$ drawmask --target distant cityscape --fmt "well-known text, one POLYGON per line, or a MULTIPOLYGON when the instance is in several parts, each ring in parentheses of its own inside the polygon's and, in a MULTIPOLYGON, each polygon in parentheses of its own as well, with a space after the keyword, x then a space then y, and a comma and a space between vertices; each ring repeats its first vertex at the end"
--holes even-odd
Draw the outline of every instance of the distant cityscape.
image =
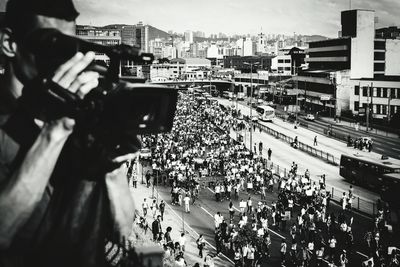
MULTIPOLYGON (((360 120, 366 117, 373 122, 393 126, 394 122, 400 121, 400 28, 395 26, 376 28, 375 10, 344 10, 339 14, 341 22, 337 38, 330 39, 319 35, 308 36, 294 33, 290 35, 261 32, 255 36, 247 35, 237 35, 229 36, 223 33, 213 34, 206 37, 205 33, 200 31, 188 31, 181 33, 161 30, 154 26, 139 22, 135 25, 115 24, 103 26, 83 25, 76 25, 76 35, 84 39, 105 45, 127 44, 136 46, 145 52, 154 54, 156 60, 150 65, 140 65, 130 61, 121 62, 121 76, 140 78, 148 82, 159 83, 171 81, 191 81, 221 79, 231 82, 231 87, 226 89, 237 94, 238 92, 266 99, 294 104, 306 112, 321 113, 334 117, 345 116, 355 120, 360 120), (296 99, 296 103, 288 102, 284 99, 296 99)), ((108 63, 108 57, 103 54, 97 54, 95 60, 108 63)))

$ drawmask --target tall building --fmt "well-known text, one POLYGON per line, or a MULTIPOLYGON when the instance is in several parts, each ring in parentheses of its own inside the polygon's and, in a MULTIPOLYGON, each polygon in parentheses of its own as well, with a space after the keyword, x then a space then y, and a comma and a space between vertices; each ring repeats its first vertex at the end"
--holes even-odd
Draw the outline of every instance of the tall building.
POLYGON ((256 44, 251 38, 247 37, 243 44, 243 56, 251 56, 255 55, 256 48, 256 44))
POLYGON ((193 31, 186 31, 184 34, 185 40, 186 42, 193 43, 193 37, 194 39, 193 31))
POLYGON ((400 114, 400 39, 397 39, 395 28, 375 29, 375 12, 371 10, 349 10, 341 12, 341 38, 331 39, 309 43, 308 56, 306 60, 309 68, 295 77, 299 89, 299 93, 309 108, 314 111, 320 111, 339 116, 344 112, 349 112, 365 118, 368 112, 370 119, 384 119, 389 121, 395 112, 400 114))
POLYGON ((267 42, 266 37, 263 33, 259 33, 257 37, 257 41, 256 52, 262 54, 262 53, 266 53, 266 47, 267 43, 265 42, 267 42))

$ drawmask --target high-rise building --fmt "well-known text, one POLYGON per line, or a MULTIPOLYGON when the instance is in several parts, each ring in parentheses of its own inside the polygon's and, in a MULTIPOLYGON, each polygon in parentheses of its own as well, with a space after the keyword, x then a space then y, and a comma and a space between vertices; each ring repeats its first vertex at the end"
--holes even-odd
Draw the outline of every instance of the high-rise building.
POLYGON ((263 33, 259 33, 261 34, 258 34, 257 39, 256 52, 259 53, 266 53, 266 41, 267 43, 266 37, 263 33))
POLYGON ((184 34, 185 40, 186 42, 193 43, 193 39, 194 35, 193 36, 193 31, 186 31, 184 34))
POLYGON ((387 35, 385 30, 375 30, 375 12, 371 10, 349 10, 341 12, 342 33, 340 38, 318 41, 309 43, 308 56, 306 60, 309 69, 299 74, 295 79, 299 89, 299 94, 303 97, 308 107, 314 111, 325 111, 332 115, 340 116, 343 111, 349 111, 365 118, 367 113, 370 118, 390 120, 391 116, 396 112, 400 113, 400 63, 400 39, 392 38, 391 34, 387 35))
POLYGON ((255 55, 256 48, 256 44, 251 38, 247 37, 243 44, 243 56, 251 56, 255 55))

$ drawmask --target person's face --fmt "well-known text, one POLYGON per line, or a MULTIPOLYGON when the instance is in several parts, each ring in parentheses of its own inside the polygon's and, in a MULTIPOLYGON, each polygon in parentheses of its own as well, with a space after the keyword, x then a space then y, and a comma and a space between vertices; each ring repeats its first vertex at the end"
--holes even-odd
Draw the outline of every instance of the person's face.
MULTIPOLYGON (((29 52, 26 47, 30 44, 17 43, 17 48, 14 63, 14 68, 17 78, 24 84, 34 78, 38 75, 38 70, 35 61, 34 55, 29 52)), ((54 28, 65 34, 70 35, 75 35, 75 21, 68 21, 60 19, 38 15, 37 14, 35 25, 32 30, 44 28, 54 28)))

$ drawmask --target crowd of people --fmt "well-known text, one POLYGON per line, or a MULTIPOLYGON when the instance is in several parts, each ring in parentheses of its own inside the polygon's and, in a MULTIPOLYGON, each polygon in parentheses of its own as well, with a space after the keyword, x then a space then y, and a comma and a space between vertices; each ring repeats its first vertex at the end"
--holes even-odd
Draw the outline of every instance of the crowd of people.
MULTIPOLYGON (((309 170, 299 174, 297 164, 293 162, 289 172, 285 174, 276 172, 271 162, 262 157, 263 144, 259 143, 259 153, 256 153, 256 143, 253 151, 247 150, 243 144, 232 139, 229 135, 231 128, 235 130, 243 124, 227 109, 218 105, 211 106, 205 101, 197 101, 190 95, 181 94, 173 131, 164 135, 143 137, 144 145, 152 148, 152 166, 160 174, 153 175, 155 183, 161 183, 171 185, 171 204, 184 206, 185 212, 190 212, 190 204, 195 202, 203 181, 208 181, 215 194, 215 201, 226 201, 228 203, 226 219, 219 211, 214 217, 216 250, 217 255, 222 252, 231 256, 237 266, 252 266, 270 260, 271 235, 270 230, 279 231, 289 237, 282 239, 279 245, 282 264, 294 266, 351 266, 355 254, 353 228, 354 222, 352 203, 354 196, 352 187, 343 195, 341 203, 343 209, 330 209, 330 193, 325 186, 325 175, 320 176, 318 182, 312 182, 309 170), (267 194, 277 197, 269 206, 266 202, 267 194), (238 210, 232 203, 240 200, 238 210), (243 192, 247 197, 242 200, 243 192)), ((383 251, 388 248, 387 216, 382 205, 373 228, 365 238, 365 243, 368 247, 370 260, 374 261, 375 266, 399 266, 398 250, 393 249, 389 255, 383 251)), ((169 239, 160 231, 162 237, 156 237, 173 251, 182 253, 182 245, 169 239)), ((204 240, 200 237, 197 241, 199 256, 203 258, 204 240)), ((213 258, 209 255, 205 259, 206 263, 213 258)), ((270 148, 267 159, 271 159, 270 148)))

